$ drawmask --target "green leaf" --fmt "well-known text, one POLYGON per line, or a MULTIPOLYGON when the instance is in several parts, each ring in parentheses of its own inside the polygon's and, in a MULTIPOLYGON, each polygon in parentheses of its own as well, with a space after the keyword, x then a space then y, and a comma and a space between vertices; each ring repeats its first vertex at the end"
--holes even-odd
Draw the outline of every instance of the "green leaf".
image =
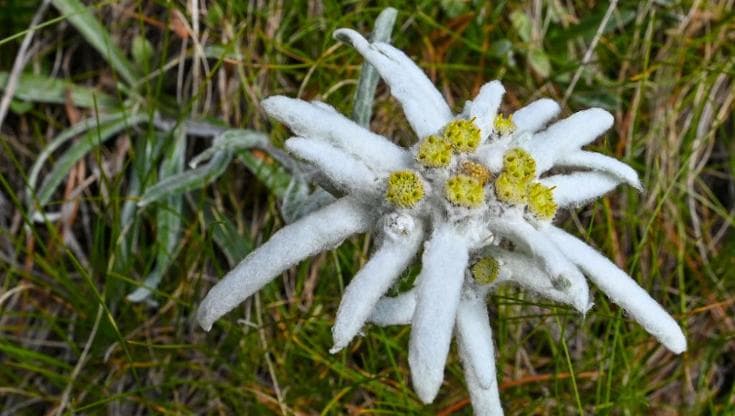
MULTIPOLYGON (((19 78, 14 95, 14 98, 26 101, 35 102, 59 104, 65 104, 68 93, 73 104, 78 107, 85 108, 94 108, 96 98, 98 108, 109 108, 114 107, 118 104, 114 98, 102 92, 95 88, 80 86, 67 81, 42 75, 38 75, 27 73, 23 73, 19 78)), ((4 91, 8 76, 8 72, 0 72, 0 89, 4 91)))
POLYGON ((211 183, 223 173, 229 164, 235 151, 250 149, 254 147, 262 146, 267 142, 267 137, 261 133, 247 130, 233 129, 224 132, 215 138, 212 146, 195 157, 189 165, 197 166, 202 160, 208 160, 207 164, 165 178, 147 190, 138 203, 138 207, 143 207, 166 196, 175 195, 201 188, 211 183))
POLYGON ((206 222, 209 226, 209 230, 212 234, 215 243, 220 247, 227 258, 229 264, 232 268, 238 263, 253 249, 254 243, 249 239, 241 234, 232 222, 221 213, 213 209, 211 205, 206 207, 204 211, 206 222))
POLYGON ((510 16, 511 22, 516 32, 522 40, 523 42, 527 43, 531 41, 532 37, 532 24, 531 20, 528 15, 521 11, 517 10, 512 12, 510 16))
POLYGON ((217 179, 225 171, 231 160, 233 155, 231 150, 225 149, 217 151, 212 158, 205 164, 194 169, 186 171, 164 178, 158 183, 146 190, 138 203, 138 207, 144 207, 165 197, 177 195, 197 189, 202 188, 217 179))
MULTIPOLYGON (((372 110, 375 93, 379 79, 377 71, 371 64, 365 62, 362 67, 354 104, 352 118, 360 125, 365 127, 369 125, 372 114, 372 110)), ((371 40, 374 42, 384 42, 389 43, 392 31, 397 15, 397 10, 389 7, 383 10, 377 18, 371 40)))
POLYGON ((89 131, 84 137, 69 148, 60 158, 53 167, 51 171, 46 177, 40 189, 36 195, 36 202, 39 210, 45 206, 49 201, 58 186, 64 179, 72 167, 91 150, 97 146, 115 135, 125 129, 148 120, 149 116, 146 114, 132 114, 132 115, 101 125, 97 129, 89 131))
POLYGON ((241 162, 276 196, 280 199, 284 197, 292 179, 291 175, 280 165, 272 161, 257 157, 248 151, 240 153, 238 157, 241 162))
POLYGON ((27 195, 30 209, 33 204, 33 199, 39 174, 44 163, 51 155, 55 151, 69 140, 91 129, 114 121, 118 121, 127 117, 127 113, 121 112, 95 117, 85 119, 63 131, 45 146, 34 163, 28 176, 27 187, 27 195))
POLYGON ((549 59, 545 52, 541 48, 532 47, 528 52, 527 56, 529 63, 533 70, 537 72, 540 76, 544 78, 548 78, 551 72, 551 64, 549 59))
MULTIPOLYGON (((177 250, 182 221, 183 209, 183 199, 181 194, 170 195, 157 207, 156 218, 156 263, 153 270, 138 288, 127 296, 127 300, 134 302, 139 302, 147 299, 158 286, 163 276, 171 265, 177 250)), ((165 179, 169 178, 181 173, 183 169, 186 146, 186 130, 180 127, 174 133, 175 139, 165 156, 159 172, 159 177, 165 179)))
POLYGON ((152 64, 152 59, 154 54, 154 50, 152 45, 144 36, 136 35, 133 40, 131 52, 135 63, 139 66, 146 69, 150 68, 152 64))
POLYGON ((102 56, 119 75, 130 85, 134 85, 136 81, 139 77, 134 68, 125 57, 122 51, 114 44, 110 35, 101 24, 93 15, 88 7, 83 4, 78 0, 51 0, 52 3, 81 34, 102 56))

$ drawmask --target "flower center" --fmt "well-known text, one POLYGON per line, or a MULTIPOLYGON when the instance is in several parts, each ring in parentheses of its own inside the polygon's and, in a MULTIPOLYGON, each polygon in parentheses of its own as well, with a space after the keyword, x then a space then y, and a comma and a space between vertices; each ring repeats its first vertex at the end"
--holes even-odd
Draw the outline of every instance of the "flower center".
POLYGON ((472 276, 477 283, 485 285, 494 282, 498 277, 500 269, 500 264, 495 258, 488 256, 482 258, 472 265, 470 269, 472 276))
POLYGON ((448 166, 451 161, 452 155, 452 146, 448 141, 441 137, 435 135, 431 135, 422 140, 418 147, 416 158, 419 163, 426 167, 435 168, 448 166))
POLYGON ((509 115, 506 119, 502 114, 498 114, 495 119, 493 126, 495 131, 498 135, 503 136, 511 134, 516 130, 516 126, 512 120, 512 115, 509 115))
POLYGON ((418 202, 424 198, 425 192, 422 180, 416 172, 409 170, 394 171, 389 175, 385 197, 387 201, 400 208, 413 208, 418 202))
POLYGON ((449 178, 445 184, 445 196, 449 202, 455 205, 471 208, 477 208, 484 202, 485 196, 483 185, 481 181, 473 177, 465 175, 457 175, 449 178))
POLYGON ((445 126, 444 133, 445 139, 449 142, 456 152, 461 153, 474 152, 480 144, 481 136, 481 131, 472 120, 462 119, 458 119, 450 122, 445 126))

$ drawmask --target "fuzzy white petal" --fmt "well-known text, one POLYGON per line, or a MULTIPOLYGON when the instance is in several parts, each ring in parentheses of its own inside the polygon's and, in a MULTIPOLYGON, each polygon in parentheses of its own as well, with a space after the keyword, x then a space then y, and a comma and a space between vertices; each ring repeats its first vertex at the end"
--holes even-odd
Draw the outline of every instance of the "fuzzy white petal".
POLYGON ((584 242, 558 228, 551 226, 546 230, 546 234, 560 247, 564 250, 566 256, 584 270, 585 274, 614 302, 624 309, 631 317, 639 323, 671 351, 678 354, 686 350, 686 339, 677 322, 642 288, 629 276, 609 260, 584 242))
POLYGON ((489 225, 491 230, 507 238, 517 245, 523 248, 532 255, 539 259, 544 269, 552 278, 551 283, 559 287, 568 286, 567 291, 573 300, 573 304, 577 310, 587 310, 589 303, 589 292, 583 276, 577 267, 568 260, 555 244, 551 242, 545 234, 539 231, 522 218, 515 218, 508 215, 491 220, 489 225))
POLYGON ((484 297, 467 290, 467 294, 463 296, 457 309, 456 324, 456 332, 457 340, 461 339, 468 352, 467 363, 473 370, 481 387, 488 388, 496 384, 495 359, 493 352, 492 334, 484 297))
POLYGON ((210 330, 213 323, 288 268, 308 257, 333 247, 351 235, 367 231, 374 221, 374 212, 351 197, 345 197, 283 228, 273 235, 267 242, 251 253, 211 289, 198 308, 197 317, 200 326, 206 331, 210 330))
POLYGON ((349 29, 339 29, 333 33, 335 38, 350 44, 371 64, 375 67, 381 76, 389 86, 392 94, 401 104, 407 119, 419 138, 438 133, 445 124, 451 120, 452 114, 445 100, 425 74, 412 60, 401 51, 385 43, 370 43, 356 31, 349 29))
POLYGON ((488 325, 487 332, 489 336, 490 342, 483 347, 487 350, 481 354, 493 357, 487 362, 487 366, 491 368, 493 381, 490 385, 484 386, 480 381, 472 364, 473 361, 478 361, 479 357, 475 357, 477 346, 470 343, 467 338, 458 331, 457 338, 458 351, 463 367, 465 379, 470 396, 474 414, 478 416, 501 416, 504 414, 500 401, 495 367, 494 352, 490 327, 488 325))
MULTIPOLYGON (((514 283, 543 297, 560 303, 567 304, 577 308, 582 305, 576 305, 573 298, 569 293, 585 292, 589 292, 586 280, 577 280, 571 281, 571 286, 562 290, 555 287, 550 276, 540 268, 536 261, 528 256, 500 249, 493 249, 492 254, 501 264, 501 270, 507 273, 501 273, 501 277, 497 279, 498 284, 507 282, 514 283), (585 285, 582 289, 574 287, 574 285, 585 285)), ((587 313, 591 304, 588 304, 584 309, 578 309, 583 315, 587 313)))
POLYGON ((272 96, 262 101, 261 104, 266 113, 287 125, 296 135, 329 141, 346 151, 353 154, 366 163, 374 170, 386 172, 404 168, 410 160, 410 155, 403 149, 378 134, 373 133, 340 114, 334 109, 323 103, 310 103, 302 100, 281 96, 272 96))
POLYGON ((560 155, 557 159, 555 164, 559 166, 577 167, 581 167, 599 171, 615 176, 637 189, 642 191, 642 187, 637 172, 632 168, 626 164, 614 158, 599 153, 586 151, 578 151, 560 155))
POLYGON ((410 324, 413 317, 416 306, 416 289, 414 288, 394 297, 390 297, 384 296, 377 302, 369 318, 369 322, 373 323, 380 326, 399 325, 406 325, 410 324))
POLYGON ((433 233, 430 241, 426 244, 422 260, 422 269, 418 279, 416 308, 413 318, 409 349, 409 361, 414 389, 425 404, 433 401, 443 381, 444 369, 449 348, 466 267, 468 260, 468 250, 464 239, 450 224, 439 224, 433 233))
POLYGON ((334 346, 330 352, 335 353, 343 348, 349 343, 362 327, 379 299, 390 287, 403 270, 409 265, 419 248, 424 236, 422 224, 416 224, 411 217, 403 217, 404 222, 409 223, 402 232, 387 231, 381 246, 352 280, 346 289, 341 301, 333 329, 334 346))
POLYGON ((469 105, 469 118, 474 119, 474 123, 481 129, 481 135, 483 142, 493 129, 493 124, 505 90, 501 82, 496 80, 487 83, 482 86, 477 96, 469 105))
POLYGON ((538 181, 548 187, 553 188, 554 199, 560 208, 573 207, 581 206, 611 191, 619 185, 621 181, 619 178, 600 172, 591 171, 587 172, 576 172, 568 175, 562 174, 549 176, 538 181))
POLYGON ((568 117, 551 125, 545 130, 534 135, 524 146, 536 160, 538 174, 543 173, 553 166, 557 158, 579 149, 583 146, 590 143, 612 126, 614 121, 613 116, 605 110, 597 108, 592 108, 575 113, 568 117))
POLYGON ((298 137, 294 137, 287 140, 285 144, 286 149, 300 158, 311 163, 327 176, 332 183, 349 192, 364 196, 371 196, 377 192, 378 178, 364 163, 330 144, 316 139, 298 137))
POLYGON ((513 137, 509 135, 480 145, 476 152, 476 157, 484 163, 492 173, 498 173, 503 169, 503 157, 506 152, 514 142, 513 137))
POLYGON ((528 132, 533 133, 543 128, 546 124, 560 113, 560 107, 555 101, 547 98, 542 98, 531 103, 513 113, 513 121, 516 126, 517 133, 528 132))

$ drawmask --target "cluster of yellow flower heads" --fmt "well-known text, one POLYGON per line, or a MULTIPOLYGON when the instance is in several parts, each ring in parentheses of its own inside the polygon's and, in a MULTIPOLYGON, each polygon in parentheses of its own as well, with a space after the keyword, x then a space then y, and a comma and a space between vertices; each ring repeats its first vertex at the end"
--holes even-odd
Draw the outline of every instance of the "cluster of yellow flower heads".
POLYGON ((499 200, 511 204, 520 205, 527 204, 530 212, 541 220, 552 220, 556 212, 557 206, 553 198, 553 190, 534 180, 536 172, 536 161, 524 150, 517 147, 506 152, 503 159, 503 169, 495 182, 495 192, 499 200))
MULTIPOLYGON (((493 182, 496 196, 500 201, 515 205, 527 205, 530 212, 540 219, 549 220, 555 215, 557 207, 553 197, 553 190, 535 181, 536 167, 535 160, 523 149, 515 148, 506 152, 503 159, 503 169, 494 182, 492 173, 483 164, 470 160, 464 160, 459 163, 453 175, 446 180, 443 189, 445 198, 453 205, 468 208, 479 208, 485 200, 485 186, 493 182)), ((475 125, 474 120, 460 119, 447 123, 442 135, 430 135, 421 140, 416 149, 416 160, 423 166, 428 169, 449 167, 452 162, 454 154, 471 153, 477 149, 481 140, 481 130, 475 125)), ((409 170, 402 170, 391 173, 388 179, 386 194, 387 201, 400 208, 412 208, 425 197, 424 184, 420 175, 416 172, 409 170)), ((502 136, 513 133, 515 126, 510 115, 507 119, 501 114, 495 118, 493 127, 496 133, 502 136)))

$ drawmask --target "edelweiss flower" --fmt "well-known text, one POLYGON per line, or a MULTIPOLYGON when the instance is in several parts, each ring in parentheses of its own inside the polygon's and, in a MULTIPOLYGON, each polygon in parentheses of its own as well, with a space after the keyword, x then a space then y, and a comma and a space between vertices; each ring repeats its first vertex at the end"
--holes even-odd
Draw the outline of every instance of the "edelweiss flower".
POLYGON ((477 414, 500 414, 490 326, 484 300, 488 291, 505 281, 514 282, 551 299, 570 304, 583 313, 590 307, 584 274, 668 348, 677 354, 687 347, 678 324, 631 278, 588 245, 551 224, 558 208, 580 205, 605 193, 624 182, 641 189, 636 172, 626 165, 604 155, 580 150, 613 125, 613 116, 601 109, 584 110, 543 129, 561 110, 551 99, 537 100, 507 117, 497 113, 504 90, 498 81, 489 82, 456 117, 429 79, 404 53, 385 43, 370 43, 354 30, 339 29, 334 37, 350 44, 376 68, 401 106, 419 141, 406 150, 352 122, 327 104, 275 96, 262 101, 266 113, 289 126, 296 135, 286 142, 287 150, 320 169, 325 185, 343 195, 339 200, 283 228, 247 257, 210 291, 199 307, 198 320, 206 331, 215 321, 287 269, 306 258, 333 247, 354 233, 375 232, 378 243, 374 254, 345 290, 333 328, 334 352, 346 346, 369 319, 379 324, 411 323, 409 360, 414 388, 423 402, 432 402, 442 382, 445 363, 455 327, 459 348, 477 414), (414 289, 396 298, 381 298, 421 249, 424 240, 421 271, 414 289), (543 175, 553 167, 583 168, 568 174, 543 175))

